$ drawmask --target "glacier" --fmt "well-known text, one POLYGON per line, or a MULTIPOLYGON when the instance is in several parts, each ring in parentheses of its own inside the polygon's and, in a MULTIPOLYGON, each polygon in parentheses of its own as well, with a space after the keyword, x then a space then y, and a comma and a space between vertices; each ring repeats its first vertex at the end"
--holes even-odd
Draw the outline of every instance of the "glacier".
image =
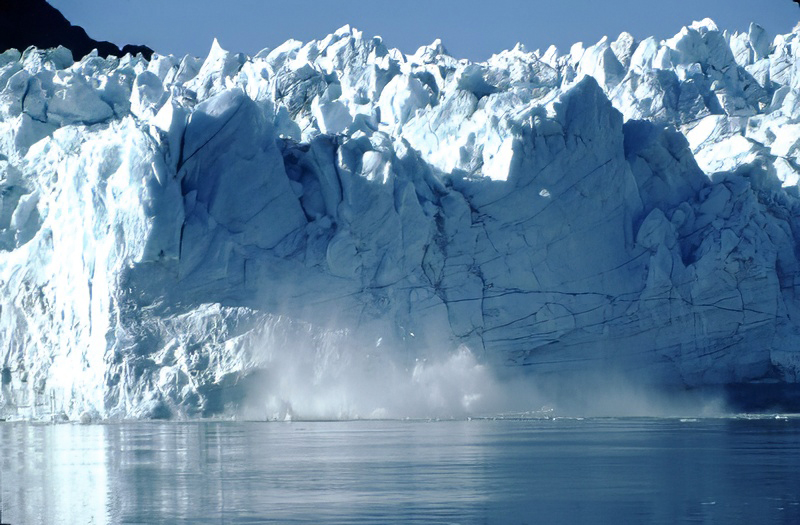
POLYGON ((207 57, 88 55, 76 61, 67 48, 9 50, 0 55, 0 413, 4 417, 75 419, 176 418, 242 413, 264 418, 404 416, 397 398, 468 413, 492 377, 522 375, 526 381, 584 371, 623 376, 639 384, 681 389, 734 385, 797 385, 800 378, 800 251, 800 30, 772 37, 754 23, 746 33, 727 33, 706 18, 663 41, 624 34, 588 46, 530 51, 519 45, 478 64, 450 56, 439 40, 408 55, 347 26, 319 41, 290 41, 252 56, 225 51, 215 40, 207 57), (409 384, 392 390, 398 376, 409 384))

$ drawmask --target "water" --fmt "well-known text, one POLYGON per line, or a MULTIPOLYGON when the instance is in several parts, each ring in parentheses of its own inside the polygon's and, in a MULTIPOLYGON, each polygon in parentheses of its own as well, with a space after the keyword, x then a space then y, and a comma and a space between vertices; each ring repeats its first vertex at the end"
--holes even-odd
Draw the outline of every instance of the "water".
POLYGON ((100 425, 0 423, 3 522, 12 524, 295 523, 704 523, 800 523, 800 419, 642 419, 305 422, 283 423, 211 422, 106 424, 100 425))

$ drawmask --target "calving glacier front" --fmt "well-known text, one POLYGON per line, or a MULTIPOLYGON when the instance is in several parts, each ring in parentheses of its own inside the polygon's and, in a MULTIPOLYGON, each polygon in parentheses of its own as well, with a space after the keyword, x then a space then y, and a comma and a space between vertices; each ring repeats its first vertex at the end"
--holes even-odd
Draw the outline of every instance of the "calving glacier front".
POLYGON ((540 374, 568 371, 613 371, 647 384, 695 387, 769 381, 796 384, 800 371, 798 178, 800 114, 800 38, 797 32, 771 39, 756 25, 746 34, 723 34, 707 19, 663 42, 626 35, 585 48, 577 43, 568 54, 528 52, 519 46, 478 64, 451 58, 438 42, 409 56, 346 27, 318 42, 289 42, 251 57, 228 53, 215 44, 205 61, 170 56, 73 59, 67 49, 10 51, 0 55, 0 274, 2 406, 6 416, 168 417, 246 409, 260 418, 295 414, 340 417, 404 415, 392 396, 414 397, 421 410, 470 411, 494 372, 522 369, 540 374), (393 393, 382 378, 405 377, 411 386, 393 393), (355 400, 355 383, 375 401, 355 400), (447 386, 447 366, 462 375, 447 386))

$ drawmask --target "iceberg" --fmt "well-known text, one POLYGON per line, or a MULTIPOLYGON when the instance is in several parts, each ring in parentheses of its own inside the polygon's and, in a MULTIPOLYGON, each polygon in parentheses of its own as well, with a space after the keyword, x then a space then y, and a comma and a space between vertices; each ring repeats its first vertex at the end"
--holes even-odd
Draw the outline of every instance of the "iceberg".
MULTIPOLYGON (((191 57, 89 54, 76 61, 65 48, 9 50, 0 55, 0 359, 3 414, 16 417, 131 418, 214 416, 251 406, 279 420, 300 413, 287 392, 316 389, 322 397, 357 375, 379 377, 387 370, 422 378, 445 377, 448 351, 458 363, 531 378, 577 372, 615 373, 646 384, 678 389, 763 384, 796 385, 800 379, 800 198, 800 31, 770 38, 759 25, 731 35, 707 19, 683 28, 674 38, 637 40, 628 33, 562 54, 556 49, 530 51, 519 45, 478 64, 450 56, 439 40, 408 55, 350 27, 309 43, 291 41, 251 57, 226 51, 215 41, 204 61, 191 57), (419 368, 428 358, 440 368, 419 368)), ((328 417, 366 417, 387 412, 348 408, 345 401, 322 412, 328 417)))

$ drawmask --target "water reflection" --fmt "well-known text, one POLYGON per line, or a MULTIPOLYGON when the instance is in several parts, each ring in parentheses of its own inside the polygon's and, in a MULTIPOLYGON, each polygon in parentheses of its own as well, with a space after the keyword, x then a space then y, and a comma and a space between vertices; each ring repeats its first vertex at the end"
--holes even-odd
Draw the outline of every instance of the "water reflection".
POLYGON ((388 423, 317 423, 271 424, 214 423, 208 424, 144 425, 122 425, 109 442, 109 466, 119 481, 108 511, 120 523, 172 522, 182 519, 199 522, 287 522, 301 520, 337 522, 356 515, 369 521, 396 514, 399 508, 408 519, 452 518, 463 505, 475 505, 483 500, 480 472, 485 464, 484 448, 476 445, 473 432, 478 426, 458 425, 426 425, 422 433, 418 424, 388 423))
POLYGON ((50 523, 381 523, 603 523, 636 522, 659 523, 800 523, 800 420, 605 420, 303 423, 280 424, 215 422, 111 424, 90 426, 66 425, 0 424, 4 521, 11 524, 50 523))
POLYGON ((106 437, 105 428, 96 426, 17 424, 0 424, 0 445, 2 449, 0 460, 0 486, 2 490, 3 522, 14 524, 60 524, 72 523, 101 524, 108 523, 108 473, 106 437))

